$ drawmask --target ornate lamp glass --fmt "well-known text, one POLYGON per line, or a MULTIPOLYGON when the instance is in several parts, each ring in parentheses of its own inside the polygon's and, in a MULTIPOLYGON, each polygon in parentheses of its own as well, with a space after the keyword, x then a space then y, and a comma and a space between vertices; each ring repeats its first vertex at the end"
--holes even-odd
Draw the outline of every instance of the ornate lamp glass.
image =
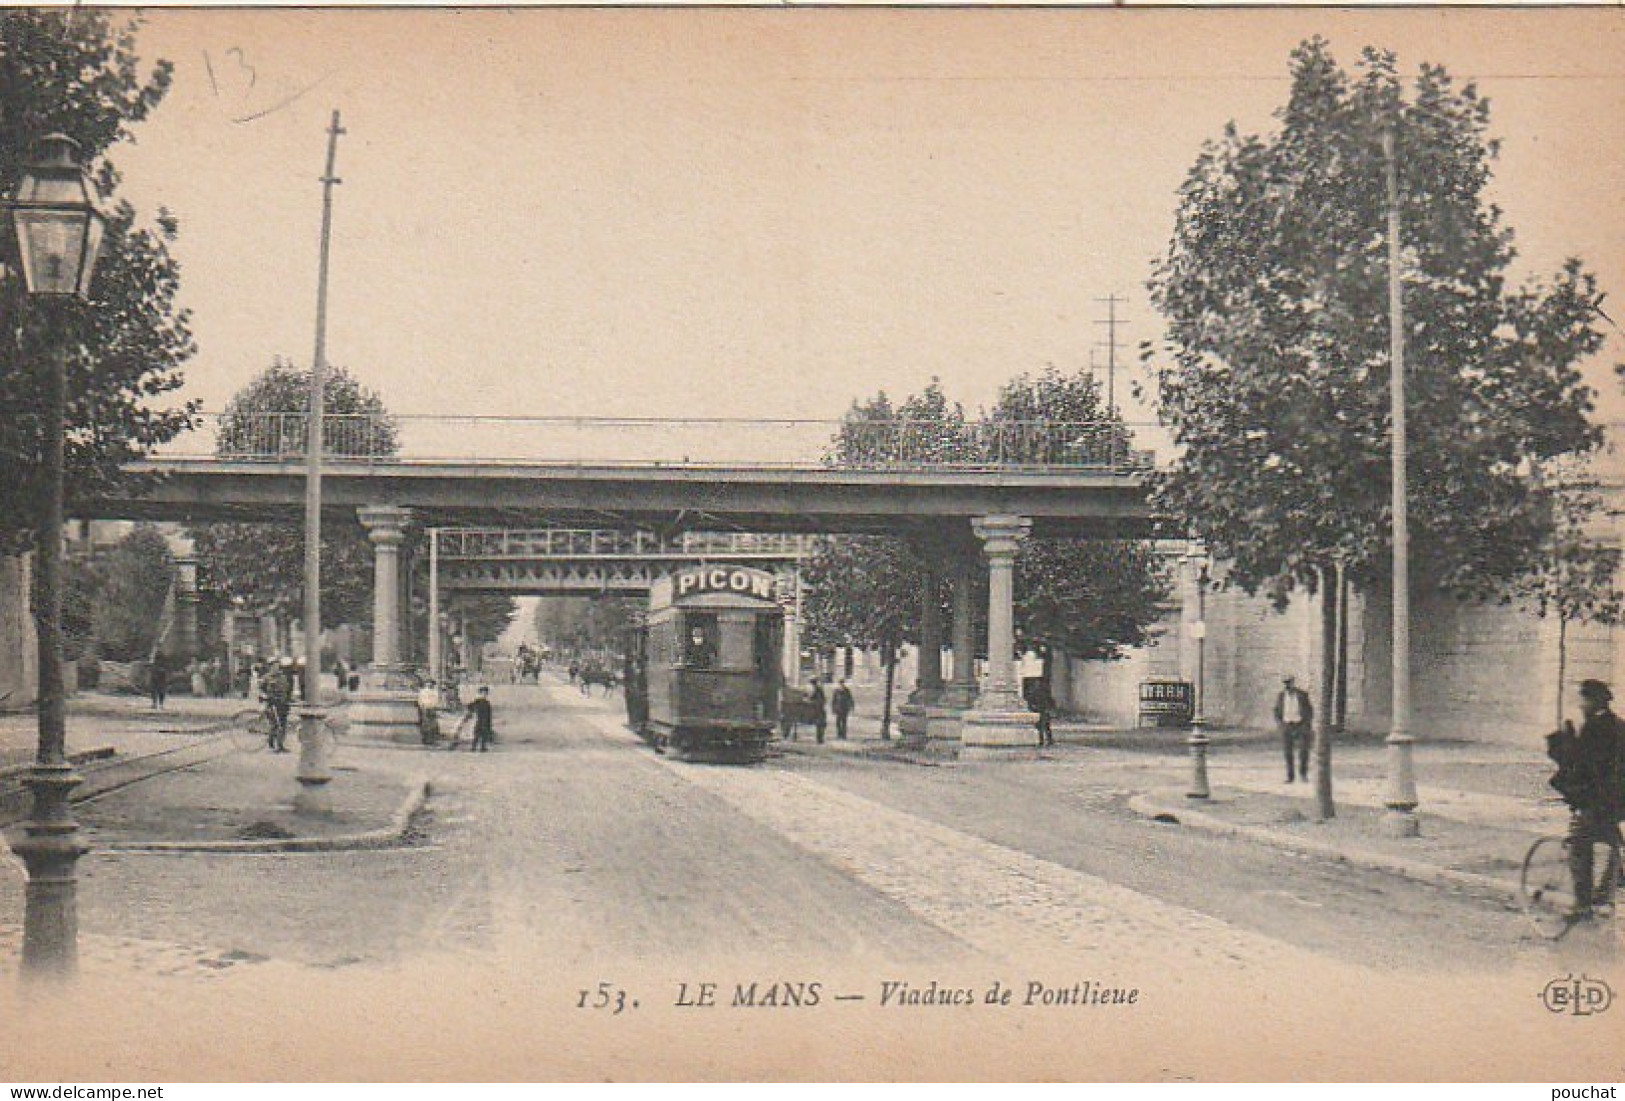
POLYGON ((53 134, 41 140, 39 159, 25 167, 9 207, 27 292, 31 295, 87 297, 106 224, 87 176, 78 163, 79 144, 65 135, 53 134))

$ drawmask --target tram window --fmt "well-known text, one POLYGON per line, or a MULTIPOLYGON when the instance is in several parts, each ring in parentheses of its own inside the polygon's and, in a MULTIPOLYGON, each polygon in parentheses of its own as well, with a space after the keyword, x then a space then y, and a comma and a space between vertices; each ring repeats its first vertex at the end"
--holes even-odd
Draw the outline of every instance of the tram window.
POLYGON ((755 616, 753 648, 753 667, 759 674, 763 674, 776 667, 781 658, 780 652, 781 644, 777 621, 769 615, 755 616))
POLYGON ((755 613, 749 611, 733 612, 723 612, 719 617, 721 630, 720 647, 720 668, 739 671, 753 670, 753 645, 755 613))
POLYGON ((697 669, 711 669, 717 665, 719 626, 717 616, 713 613, 688 613, 684 628, 684 665, 697 669))

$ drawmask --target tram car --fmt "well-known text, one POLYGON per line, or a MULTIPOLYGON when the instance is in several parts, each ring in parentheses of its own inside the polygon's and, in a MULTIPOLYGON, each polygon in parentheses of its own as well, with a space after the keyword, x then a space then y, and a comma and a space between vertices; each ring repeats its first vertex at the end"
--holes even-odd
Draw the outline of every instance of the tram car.
POLYGON ((751 762, 764 758, 777 722, 781 681, 780 661, 784 611, 776 599, 774 574, 742 566, 710 565, 686 568, 654 583, 648 611, 628 655, 626 691, 629 722, 656 747, 686 759, 725 762, 751 762))

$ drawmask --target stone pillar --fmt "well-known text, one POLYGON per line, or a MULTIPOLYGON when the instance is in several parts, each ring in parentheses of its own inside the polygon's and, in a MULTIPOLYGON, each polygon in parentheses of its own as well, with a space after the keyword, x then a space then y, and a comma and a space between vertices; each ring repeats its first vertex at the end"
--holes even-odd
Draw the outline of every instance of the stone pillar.
POLYGON ((396 506, 365 506, 358 510, 360 520, 367 530, 375 552, 373 639, 372 665, 362 673, 361 687, 351 707, 350 730, 358 738, 413 743, 421 742, 416 713, 415 690, 399 663, 400 599, 400 553, 410 512, 396 506))
POLYGON ((1026 710, 1020 693, 1019 666, 1014 654, 1014 568, 1019 545, 1030 529, 1031 520, 1023 516, 993 515, 975 518, 972 529, 982 542, 989 569, 988 657, 987 670, 975 709, 965 715, 962 730, 961 759, 1007 757, 1025 750, 1036 750, 1036 714, 1026 710))
POLYGON ((175 580, 174 633, 171 655, 182 663, 189 662, 198 656, 198 624, 197 557, 190 555, 178 555, 173 559, 176 571, 175 580))
POLYGON ((784 608, 782 635, 783 659, 782 678, 786 685, 799 687, 800 683, 800 625, 799 621, 802 599, 799 567, 792 567, 779 575, 782 591, 779 598, 784 608))
POLYGON ((967 552, 955 560, 953 582, 953 614, 952 645, 954 657, 953 681, 945 688, 941 702, 946 707, 967 710, 974 705, 977 692, 975 672, 975 611, 974 600, 977 563, 967 552))
POLYGON ((374 547, 375 559, 373 635, 373 667, 393 667, 398 661, 400 572, 399 567, 400 549, 405 537, 405 526, 409 516, 406 510, 391 506, 365 506, 358 512, 374 547))
POLYGON ((941 671, 942 625, 940 606, 941 575, 938 569, 928 562, 922 571, 920 590, 920 641, 917 658, 916 685, 908 700, 899 708, 899 730, 904 740, 923 743, 928 735, 929 709, 939 703, 943 688, 941 671))

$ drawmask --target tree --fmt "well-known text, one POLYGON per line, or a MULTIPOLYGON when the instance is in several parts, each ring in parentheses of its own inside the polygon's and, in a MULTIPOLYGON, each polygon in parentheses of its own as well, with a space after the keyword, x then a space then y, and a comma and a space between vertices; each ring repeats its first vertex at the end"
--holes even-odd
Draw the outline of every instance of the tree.
MULTIPOLYGON (((1097 381, 1085 371, 1067 375, 1052 366, 1036 374, 1021 374, 1001 388, 993 408, 973 419, 947 397, 937 379, 895 407, 884 393, 850 408, 831 446, 830 461, 843 465, 945 464, 1007 461, 1063 465, 1104 464, 1127 454, 1131 438, 1118 412, 1104 407, 1097 381)), ((1146 643, 1168 587, 1151 545, 1142 541, 1034 539, 1025 543, 1017 564, 1016 628, 1018 640, 1051 658, 1059 650, 1084 658, 1115 659, 1128 647, 1146 643)), ((874 645, 887 657, 904 641, 916 642, 923 563, 903 539, 879 537, 826 540, 807 575, 815 609, 807 620, 827 635, 826 644, 874 645)))
POLYGON ((160 647, 164 616, 171 597, 175 574, 170 548, 161 533, 151 524, 139 524, 111 548, 101 573, 101 584, 94 615, 94 629, 100 654, 113 660, 126 662, 146 660, 160 647))
MULTIPOLYGON (((1032 539, 1025 544, 1017 561, 1016 631, 1019 643, 1044 655, 1048 676, 1050 659, 1057 650, 1083 659, 1116 659, 1129 647, 1146 644, 1168 593, 1167 579, 1151 543, 1141 540, 1084 540, 1032 539)), ((998 438, 1005 455, 1037 462, 1104 462, 1127 455, 1132 440, 1118 410, 1105 408, 1097 379, 1087 372, 1065 374, 1051 365, 1039 374, 1021 374, 1001 388, 993 410, 982 420, 984 433, 998 438)))
MULTIPOLYGON (((41 416, 47 366, 53 356, 64 356, 68 389, 65 488, 69 515, 77 503, 138 481, 122 465, 189 428, 194 405, 165 409, 153 401, 181 386, 180 368, 195 351, 186 313, 175 305, 180 270, 168 250, 178 233, 176 221, 162 210, 152 225, 141 224, 129 203, 113 204, 89 302, 27 303, 20 277, 0 267, 0 448, 9 476, 0 480, 0 554, 25 551, 41 511, 41 416)), ((104 157, 94 179, 102 202, 113 203, 121 177, 105 155, 157 106, 169 88, 172 66, 160 60, 144 77, 135 50, 135 22, 98 9, 11 9, 0 12, 0 191, 10 194, 42 136, 61 131, 78 141, 86 158, 104 157)))
MULTIPOLYGON (((803 642, 817 649, 849 644, 877 650, 887 671, 882 720, 882 738, 889 738, 896 664, 903 642, 916 642, 923 565, 902 539, 888 536, 835 536, 820 541, 818 550, 802 572, 807 598, 803 611, 803 642)), ((849 467, 958 464, 975 458, 975 435, 961 405, 948 399, 938 378, 933 378, 923 391, 894 406, 884 391, 865 402, 855 401, 841 421, 827 459, 833 465, 849 467)))
POLYGON ((1051 658, 1056 651, 1087 660, 1112 660, 1122 657, 1126 649, 1148 644, 1168 593, 1167 576, 1152 544, 1146 541, 1033 539, 1024 544, 1018 562, 1016 629, 1019 644, 1051 658))
POLYGON ((879 651, 887 673, 881 728, 882 738, 889 738, 896 663, 900 646, 906 641, 918 642, 922 564, 899 539, 882 536, 843 536, 821 539, 813 556, 803 565, 802 641, 813 650, 850 645, 879 651))
POLYGON ((894 407, 884 390, 865 402, 854 402, 839 426, 826 459, 831 465, 846 467, 909 465, 942 465, 968 461, 975 453, 974 435, 961 404, 949 400, 935 376, 924 390, 894 407))
POLYGON ((1569 623, 1579 622, 1618 625, 1625 610, 1625 596, 1614 586, 1621 562, 1621 550, 1600 544, 1586 528, 1586 521, 1600 507, 1592 487, 1582 482, 1568 481, 1562 484, 1553 502, 1556 513, 1545 548, 1537 564, 1515 587, 1512 596, 1542 616, 1556 615, 1559 630, 1555 701, 1556 726, 1562 726, 1569 623))
POLYGON ((512 596, 500 593, 456 593, 447 600, 447 610, 460 624, 463 633, 475 647, 496 641, 508 627, 517 611, 517 606, 512 596))
MULTIPOLYGON (((199 586, 238 601, 255 612, 289 622, 298 616, 303 604, 304 536, 302 526, 285 523, 210 523, 189 528, 199 562, 199 586)), ((278 359, 229 401, 215 449, 222 455, 301 455, 305 447, 305 420, 311 373, 278 359)), ((340 521, 324 520, 321 554, 323 628, 370 623, 373 594, 374 553, 359 519, 347 517, 340 521)), ((334 419, 323 423, 327 454, 393 455, 397 449, 395 430, 380 397, 340 368, 325 375, 325 408, 334 419)))
MULTIPOLYGON (((1443 68, 1424 64, 1407 96, 1391 53, 1367 49, 1355 76, 1343 71, 1319 38, 1303 42, 1291 56, 1292 89, 1272 135, 1242 135, 1233 124, 1203 148, 1181 189, 1174 235, 1148 282, 1152 299, 1167 321, 1165 349, 1146 348, 1147 359, 1158 363, 1158 415, 1173 431, 1180 456, 1154 487, 1155 505, 1167 515, 1182 517, 1228 567, 1228 581, 1284 604, 1296 588, 1318 591, 1340 572, 1364 592, 1385 583, 1391 558, 1386 227, 1384 131, 1393 134, 1401 197, 1410 495, 1428 506, 1410 510, 1414 584, 1472 599, 1497 598, 1540 563, 1553 529, 1552 489, 1527 477, 1527 464, 1583 455, 1598 446, 1601 434, 1588 420, 1593 397, 1576 366, 1603 343, 1594 319, 1600 298, 1593 276, 1573 259, 1549 280, 1512 290, 1507 271, 1515 255, 1512 232, 1484 196, 1497 146, 1488 136, 1489 104, 1471 84, 1458 88, 1443 68)), ((1332 815, 1329 785, 1321 793, 1321 814, 1332 815)), ((1330 685, 1334 659, 1328 654, 1322 684, 1330 685)))
POLYGON ((605 594, 599 596, 547 597, 538 602, 534 615, 534 624, 538 641, 556 650, 620 650, 644 603, 640 598, 605 594))

